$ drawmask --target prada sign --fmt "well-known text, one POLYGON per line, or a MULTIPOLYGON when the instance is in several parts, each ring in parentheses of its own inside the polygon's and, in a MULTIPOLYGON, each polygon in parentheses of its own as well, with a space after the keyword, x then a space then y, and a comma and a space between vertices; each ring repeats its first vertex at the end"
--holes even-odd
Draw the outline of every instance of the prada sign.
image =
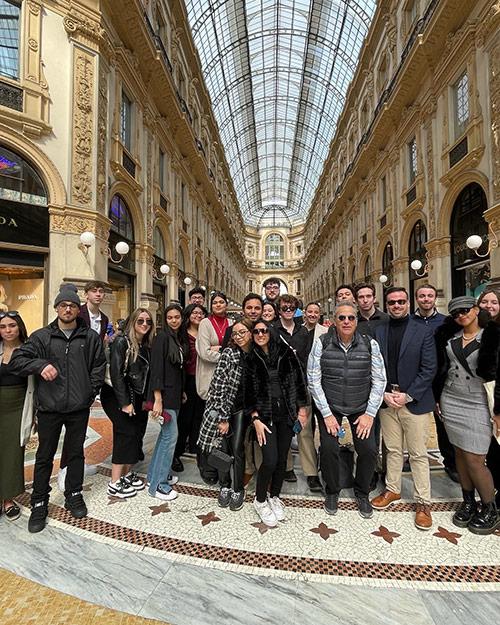
POLYGON ((0 246, 2 242, 43 247, 49 247, 49 214, 46 206, 39 206, 6 200, 0 198, 0 246))

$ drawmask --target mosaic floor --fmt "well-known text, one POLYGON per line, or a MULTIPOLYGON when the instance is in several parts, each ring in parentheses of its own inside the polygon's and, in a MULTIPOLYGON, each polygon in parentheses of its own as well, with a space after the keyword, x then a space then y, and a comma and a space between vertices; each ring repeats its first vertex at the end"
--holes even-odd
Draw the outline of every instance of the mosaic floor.
MULTIPOLYGON (((491 623, 489 611, 500 610, 500 533, 481 538, 454 526, 450 521, 461 491, 445 476, 436 453, 431 452, 434 527, 427 533, 414 528, 411 498, 411 473, 403 476, 403 500, 386 512, 376 512, 371 520, 361 519, 348 490, 343 492, 338 515, 331 517, 324 512, 321 497, 311 495, 295 460, 298 483, 284 485, 287 519, 271 530, 259 522, 252 506, 252 482, 242 511, 235 512, 217 507, 216 491, 200 483, 194 460, 188 458, 176 488, 180 497, 167 504, 149 497, 145 490, 130 500, 112 499, 105 494, 109 477, 110 425, 100 409, 93 411, 86 450, 87 463, 99 463, 98 474, 85 478, 85 496, 90 516, 76 521, 63 509, 63 497, 54 481, 48 528, 36 536, 26 533, 29 495, 18 498, 24 514, 15 524, 0 519, 0 565, 20 575, 92 603, 134 614, 182 625, 189 623, 261 622, 280 606, 288 606, 293 624, 313 614, 318 623, 343 621, 381 623, 416 621, 423 623, 453 622, 453 613, 461 624, 461 610, 476 607, 476 623, 491 623), (381 596, 389 600, 390 612, 380 611, 381 596), (359 601, 355 606, 349 599, 352 592, 359 601), (263 599, 255 602, 255 592, 263 599)), ((150 455, 156 438, 156 424, 150 424, 145 441, 146 460, 150 455)), ((31 456, 27 455, 27 477, 29 481, 31 456)), ((147 465, 137 467, 144 474, 147 465)))

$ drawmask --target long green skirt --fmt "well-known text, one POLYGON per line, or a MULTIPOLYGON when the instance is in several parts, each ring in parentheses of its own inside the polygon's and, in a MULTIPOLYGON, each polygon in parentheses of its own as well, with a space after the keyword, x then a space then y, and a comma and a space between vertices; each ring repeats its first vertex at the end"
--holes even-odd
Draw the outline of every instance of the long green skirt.
POLYGON ((0 501, 11 499, 25 491, 24 479, 24 447, 20 447, 20 430, 23 406, 27 388, 23 385, 17 386, 0 386, 0 501))

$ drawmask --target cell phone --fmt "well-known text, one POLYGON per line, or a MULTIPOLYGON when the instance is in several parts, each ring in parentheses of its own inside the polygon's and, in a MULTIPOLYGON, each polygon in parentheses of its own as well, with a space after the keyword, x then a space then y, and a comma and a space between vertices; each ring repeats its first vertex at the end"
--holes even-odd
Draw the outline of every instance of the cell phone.
POLYGON ((301 424, 299 420, 297 419, 294 424, 293 427, 293 431, 295 434, 299 434, 302 430, 303 429, 301 424))
POLYGON ((346 433, 344 428, 342 427, 338 430, 337 435, 339 439, 340 439, 345 437, 345 433, 346 433))

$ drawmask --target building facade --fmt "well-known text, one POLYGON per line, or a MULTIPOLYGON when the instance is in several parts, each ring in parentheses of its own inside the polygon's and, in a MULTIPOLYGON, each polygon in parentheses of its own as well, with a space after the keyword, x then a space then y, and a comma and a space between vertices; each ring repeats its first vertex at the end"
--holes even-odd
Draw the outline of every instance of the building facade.
POLYGON ((377 285, 377 298, 382 299, 381 275, 388 277, 385 285, 404 285, 412 295, 417 285, 429 282, 439 288, 440 306, 456 294, 478 294, 488 281, 500 283, 500 250, 496 245, 500 230, 500 7, 499 1, 463 2, 456 0, 412 0, 379 3, 346 101, 305 229, 304 286, 306 297, 327 304, 339 284, 372 281, 377 285), (483 242, 477 252, 465 245, 469 235, 478 235, 483 242), (416 271, 410 267, 413 260, 421 261, 421 268, 416 271))
POLYGON ((170 299, 184 302, 185 292, 197 284, 223 290, 235 302, 243 299, 247 277, 244 255, 244 229, 198 61, 189 32, 182 3, 165 1, 7 1, 0 2, 6 26, 1 53, 0 78, 0 306, 21 311, 31 331, 52 317, 52 302, 61 282, 72 282, 81 287, 90 277, 106 281, 111 286, 104 307, 113 319, 124 317, 138 304, 160 312, 170 299), (83 231, 94 234, 96 242, 87 247, 79 242, 83 231), (122 241, 130 245, 128 254, 119 255, 114 246, 122 241), (159 270, 164 264, 170 267, 167 275, 159 270))

